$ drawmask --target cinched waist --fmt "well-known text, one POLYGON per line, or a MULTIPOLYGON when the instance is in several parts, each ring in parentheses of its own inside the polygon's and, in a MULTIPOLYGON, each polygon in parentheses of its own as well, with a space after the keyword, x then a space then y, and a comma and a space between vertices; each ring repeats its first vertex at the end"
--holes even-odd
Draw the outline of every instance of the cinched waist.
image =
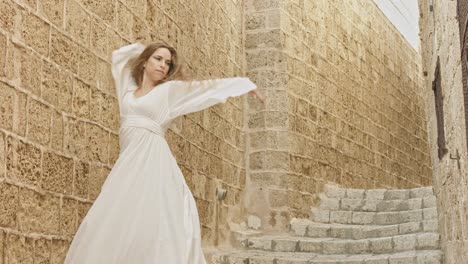
POLYGON ((160 124, 149 118, 143 116, 133 115, 124 115, 126 116, 121 116, 121 127, 132 127, 143 128, 163 137, 164 137, 165 132, 163 128, 162 128, 160 124))

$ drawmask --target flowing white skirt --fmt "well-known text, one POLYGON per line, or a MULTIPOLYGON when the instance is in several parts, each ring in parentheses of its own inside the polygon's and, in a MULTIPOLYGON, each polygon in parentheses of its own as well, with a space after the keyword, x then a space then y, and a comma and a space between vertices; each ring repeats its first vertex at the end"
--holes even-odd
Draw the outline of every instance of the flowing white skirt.
POLYGON ((121 146, 120 155, 104 184, 99 195, 78 229, 65 260, 65 264, 153 264, 157 263, 166 264, 206 264, 201 247, 201 240, 198 213, 194 199, 174 158, 167 143, 164 138, 143 128, 123 127, 120 134, 121 146))

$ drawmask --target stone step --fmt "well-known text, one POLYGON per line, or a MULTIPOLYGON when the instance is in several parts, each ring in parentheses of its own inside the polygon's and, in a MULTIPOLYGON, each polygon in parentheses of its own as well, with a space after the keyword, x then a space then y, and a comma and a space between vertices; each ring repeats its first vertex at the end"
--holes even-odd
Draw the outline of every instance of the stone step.
POLYGON ((334 211, 315 208, 312 209, 311 219, 317 222, 328 223, 353 224, 366 225, 389 225, 420 221, 437 219, 437 210, 434 206, 433 208, 428 208, 405 211, 387 212, 374 212, 346 211, 338 210, 334 211))
POLYGON ((349 224, 321 223, 315 222, 305 219, 292 219, 290 225, 290 233, 294 236, 299 236, 317 238, 330 238, 353 239, 357 239, 378 238, 423 232, 438 232, 438 225, 437 220, 427 220, 391 225, 357 225, 349 224))
POLYGON ((371 189, 367 190, 361 189, 348 189, 339 187, 335 185, 327 184, 325 187, 325 195, 330 198, 340 198, 359 199, 382 200, 403 200, 417 198, 423 198, 430 197, 434 196, 433 187, 422 187, 410 189, 395 190, 379 189, 371 189))
POLYGON ((333 211, 342 211, 383 212, 408 211, 422 209, 436 208, 436 200, 435 196, 420 198, 414 198, 401 200, 401 199, 388 200, 366 199, 338 198, 330 198, 324 195, 321 195, 321 201, 318 207, 319 209, 333 211))
POLYGON ((280 252, 304 252, 322 254, 371 254, 394 253, 412 250, 435 250, 439 249, 439 233, 419 233, 417 234, 412 234, 393 236, 382 238, 362 239, 356 240, 352 239, 318 238, 294 237, 288 234, 279 234, 248 238, 245 242, 245 248, 250 249, 280 252))
POLYGON ((439 250, 408 251, 398 253, 373 255, 369 254, 351 255, 323 255, 311 253, 305 253, 273 252, 269 252, 254 250, 232 250, 224 252, 218 252, 213 254, 212 259, 212 264, 326 264, 363 264, 442 264, 442 252, 439 250))

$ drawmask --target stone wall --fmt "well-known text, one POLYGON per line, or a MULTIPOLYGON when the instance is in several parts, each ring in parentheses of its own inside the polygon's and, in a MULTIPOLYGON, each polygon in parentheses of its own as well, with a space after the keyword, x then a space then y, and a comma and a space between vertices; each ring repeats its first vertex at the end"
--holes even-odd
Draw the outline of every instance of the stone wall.
POLYGON ((459 24, 457 20, 457 1, 449 1, 445 2, 421 0, 419 4, 421 16, 420 21, 422 48, 424 79, 424 97, 427 107, 429 141, 431 146, 434 185, 439 211, 439 231, 442 237, 441 242, 445 255, 445 264, 465 263, 468 258, 468 192, 468 159, 465 122, 465 115, 462 76, 462 63, 460 49, 460 39, 459 24), (447 153, 439 159, 437 139, 438 136, 434 93, 431 86, 434 80, 437 61, 438 57, 440 62, 441 89, 443 97, 443 110, 445 138, 447 153), (431 2, 435 4, 431 7, 431 2))
MULTIPOLYGON (((163 38, 178 48, 194 75, 200 78, 243 75, 242 1, 127 1, 107 0, 101 1, 79 0, 5 0, 0 2, 0 242, 0 263, 61 263, 74 233, 99 192, 118 155, 119 149, 118 129, 119 119, 116 97, 110 70, 111 51, 123 45, 137 41, 147 42, 163 38)), ((166 135, 197 201, 204 239, 208 243, 217 239, 218 229, 225 230, 227 221, 239 215, 240 192, 245 183, 243 124, 243 98, 234 98, 227 103, 199 113, 180 118, 166 135), (227 198, 216 211, 215 187, 221 187, 228 190, 227 198), (216 217, 223 219, 218 227, 216 217)))
POLYGON ((284 227, 288 223, 287 219, 294 216, 307 217, 325 183, 330 182, 353 188, 406 188, 431 185, 431 167, 427 137, 420 55, 405 40, 373 2, 361 0, 343 2, 326 0, 308 1, 253 0, 246 2, 246 55, 248 75, 259 85, 269 101, 264 107, 253 102, 249 103, 249 166, 246 199, 248 212, 262 219, 264 228, 284 227))

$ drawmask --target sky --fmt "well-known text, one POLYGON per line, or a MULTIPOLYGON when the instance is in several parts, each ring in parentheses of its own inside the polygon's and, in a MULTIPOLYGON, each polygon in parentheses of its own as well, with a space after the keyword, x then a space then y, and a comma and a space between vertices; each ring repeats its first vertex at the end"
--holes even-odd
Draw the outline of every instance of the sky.
POLYGON ((382 11, 401 33, 414 48, 415 50, 419 50, 419 15, 418 0, 373 0, 382 11))

